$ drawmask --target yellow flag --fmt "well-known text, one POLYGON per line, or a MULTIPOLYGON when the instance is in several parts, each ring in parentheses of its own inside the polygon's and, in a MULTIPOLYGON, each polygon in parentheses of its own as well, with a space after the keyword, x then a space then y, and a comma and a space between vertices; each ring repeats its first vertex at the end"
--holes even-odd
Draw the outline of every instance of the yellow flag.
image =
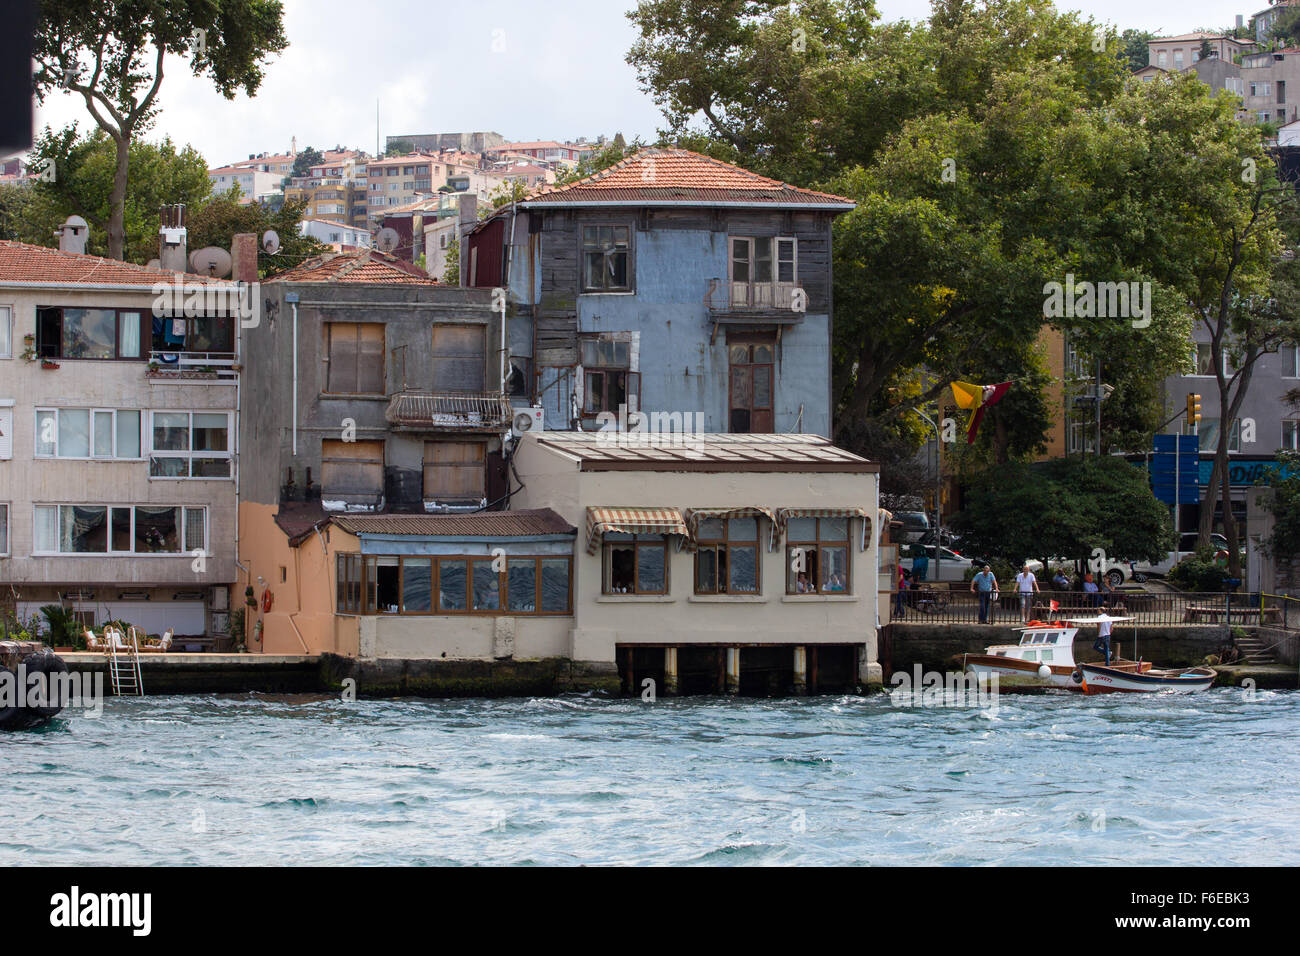
POLYGON ((966 410, 971 410, 979 407, 983 402, 984 390, 982 386, 965 382, 955 381, 951 385, 957 407, 966 410))

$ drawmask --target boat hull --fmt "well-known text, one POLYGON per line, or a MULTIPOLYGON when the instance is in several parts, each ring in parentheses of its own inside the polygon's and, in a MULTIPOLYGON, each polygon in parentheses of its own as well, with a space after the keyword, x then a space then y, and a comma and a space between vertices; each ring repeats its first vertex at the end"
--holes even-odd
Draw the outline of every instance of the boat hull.
POLYGON ((1211 686, 1218 674, 1210 668, 1199 667, 1180 671, 1167 671, 1149 670, 1142 672, 1127 671, 1100 665, 1084 664, 1079 666, 1083 674, 1083 692, 1089 695, 1118 692, 1131 693, 1149 693, 1167 691, 1182 693, 1206 690, 1211 686))
POLYGON ((987 679, 996 674, 1000 686, 1023 687, 1060 687, 1077 690, 1081 689, 1081 684, 1072 678, 1077 668, 1073 665, 1046 665, 1051 671, 1050 676, 1043 678, 1038 671, 1044 665, 1040 662, 1021 660, 1004 656, 983 654, 966 654, 964 660, 965 668, 982 680, 987 679))

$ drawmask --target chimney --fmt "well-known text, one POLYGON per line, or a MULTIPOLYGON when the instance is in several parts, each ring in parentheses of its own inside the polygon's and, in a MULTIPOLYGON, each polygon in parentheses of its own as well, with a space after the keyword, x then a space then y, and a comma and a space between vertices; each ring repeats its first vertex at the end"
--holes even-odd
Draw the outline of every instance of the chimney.
POLYGON ((459 254, 459 276, 460 284, 463 288, 469 284, 468 266, 469 260, 468 235, 477 222, 477 196, 472 193, 460 194, 459 202, 458 233, 460 237, 459 254))
POLYGON ((59 247, 60 251, 78 254, 84 254, 88 236, 88 223, 82 218, 72 214, 65 222, 55 229, 55 233, 59 238, 59 247))
POLYGON ((184 204, 173 204, 160 207, 160 226, 159 230, 160 246, 159 264, 161 269, 179 272, 186 272, 188 267, 184 204))
POLYGON ((231 252, 233 262, 232 279, 237 282, 255 283, 258 279, 258 240, 256 234, 246 233, 240 233, 233 236, 231 252))

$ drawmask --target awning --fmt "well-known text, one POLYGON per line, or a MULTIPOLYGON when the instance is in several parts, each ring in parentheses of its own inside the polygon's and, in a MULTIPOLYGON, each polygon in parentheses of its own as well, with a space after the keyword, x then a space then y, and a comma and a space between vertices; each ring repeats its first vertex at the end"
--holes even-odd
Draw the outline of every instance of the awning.
POLYGON ((865 551, 869 549, 872 524, 872 517, 865 508, 784 508, 777 511, 779 533, 784 537, 789 518, 861 518, 863 522, 862 535, 860 539, 860 550, 865 551))
POLYGON ((777 534, 778 518, 776 510, 770 508, 754 506, 750 507, 724 508, 701 508, 687 509, 685 513, 687 526, 689 531, 688 546, 694 551, 700 521, 707 518, 723 519, 753 517, 766 517, 770 523, 770 535, 769 550, 774 552, 779 550, 779 538, 777 534))
POLYGON ((607 532, 634 534, 646 534, 681 535, 684 541, 689 538, 689 532, 681 510, 673 508, 639 508, 587 507, 587 552, 594 555, 599 551, 602 537, 607 532))

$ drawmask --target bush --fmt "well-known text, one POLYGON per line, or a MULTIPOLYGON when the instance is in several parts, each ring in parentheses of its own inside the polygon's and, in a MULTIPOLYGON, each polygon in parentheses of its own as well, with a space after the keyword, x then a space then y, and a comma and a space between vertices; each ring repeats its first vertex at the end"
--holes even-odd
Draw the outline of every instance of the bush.
POLYGON ((1182 590, 1200 592, 1224 591, 1224 582, 1229 575, 1227 569, 1218 565, 1214 560, 1212 551, 1208 549, 1200 549, 1197 553, 1186 558, 1171 569, 1167 576, 1167 582, 1182 590))

